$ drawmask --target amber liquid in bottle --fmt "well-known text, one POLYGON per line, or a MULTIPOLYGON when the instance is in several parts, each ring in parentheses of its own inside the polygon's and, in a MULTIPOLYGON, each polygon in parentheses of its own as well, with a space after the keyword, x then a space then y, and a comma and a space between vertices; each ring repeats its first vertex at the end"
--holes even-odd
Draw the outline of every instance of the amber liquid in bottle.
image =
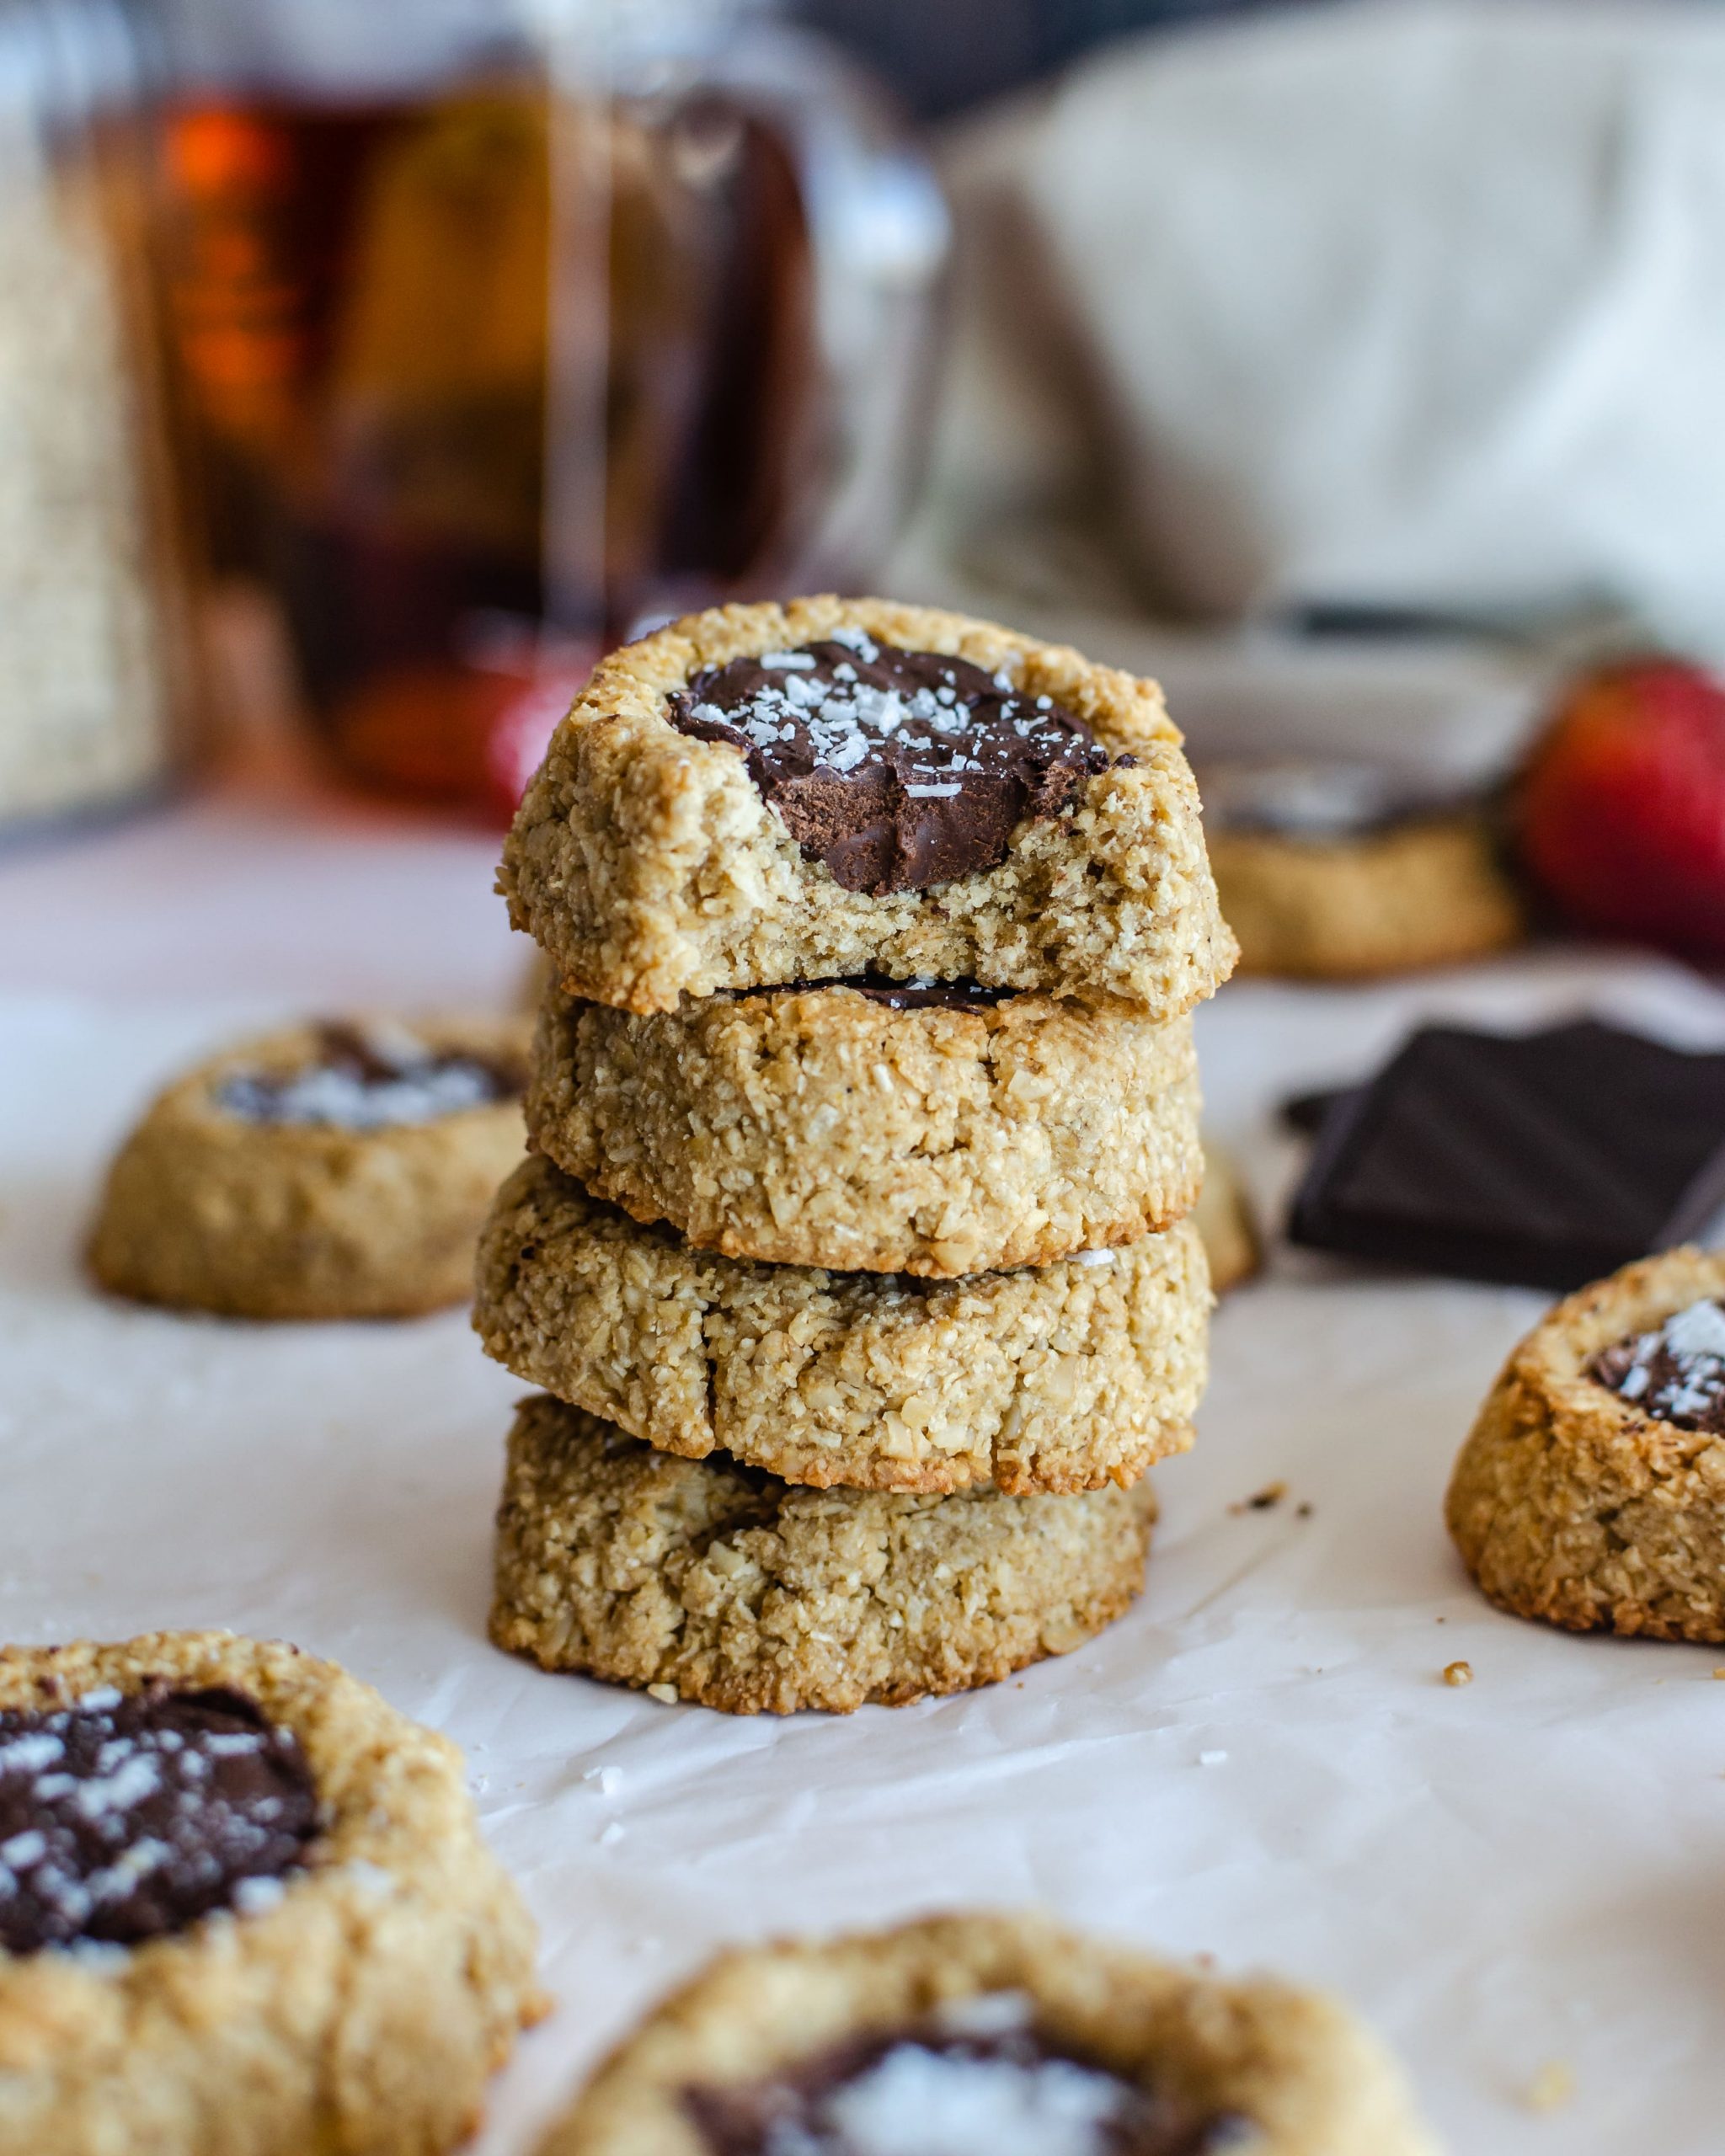
POLYGON ((595 245, 570 248, 543 91, 504 82, 427 102, 333 106, 196 103, 170 114, 163 140, 169 314, 202 474, 208 547, 218 568, 263 579, 282 606, 307 705, 342 761, 355 774, 402 791, 458 800, 486 792, 489 739, 499 712, 554 651, 594 650, 645 609, 750 590, 793 557, 817 470, 819 418, 809 239, 796 169, 784 141, 764 120, 708 93, 671 102, 616 101, 584 114, 585 169, 599 173, 595 245), (588 590, 547 574, 558 555, 547 477, 551 447, 588 459, 598 478, 588 590), (555 325, 592 311, 600 374, 592 395, 559 396, 555 325), (585 438, 549 444, 547 413, 585 438))

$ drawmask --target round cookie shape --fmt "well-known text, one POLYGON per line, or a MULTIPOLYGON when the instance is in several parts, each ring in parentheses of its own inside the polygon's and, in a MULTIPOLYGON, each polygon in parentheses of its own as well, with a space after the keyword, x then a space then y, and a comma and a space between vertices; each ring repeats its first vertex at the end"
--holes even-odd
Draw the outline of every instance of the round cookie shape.
MULTIPOLYGON (((788 1940, 725 1954, 665 2001, 613 2052, 541 2146, 537 2156, 766 2156, 765 2121, 783 2118, 799 2130, 794 2145, 824 2156, 869 2156, 905 2145, 905 2116, 970 2127, 975 2148, 1041 2146, 1085 2156, 1436 2156, 1436 2145, 1418 2121, 1398 2070, 1375 2040, 1329 1999, 1264 1977, 1232 1982, 1028 1916, 976 1913, 937 1916, 889 1930, 825 1940, 788 1940), (1020 2130, 1002 2144, 1002 2122, 1020 2130)), ((941 2146, 967 2146, 955 2131, 941 2146)))
POLYGON ((1008 1492, 1081 1491, 1131 1481, 1155 1460, 1186 1449, 1205 1377, 1210 1292, 1202 1241, 1189 1221, 1117 1251, 1091 1252, 1039 1268, 969 1275, 952 1282, 748 1262, 692 1250, 665 1228, 640 1226, 536 1156, 505 1184, 481 1241, 473 1321, 487 1353, 516 1374, 670 1452, 697 1460, 719 1449, 793 1482, 913 1492, 950 1492, 990 1482, 1008 1492))
POLYGON ((1515 1614, 1567 1627, 1706 1642, 1725 1641, 1725 1254, 1683 1247, 1636 1263, 1560 1302, 1510 1355, 1458 1458, 1446 1500, 1446 1524, 1471 1572, 1488 1598, 1515 1614))
POLYGON ((1242 972, 1294 977, 1349 979, 1458 963, 1504 949, 1522 939, 1525 926, 1521 899, 1503 862, 1490 809, 1441 778, 1359 762, 1220 763, 1200 771, 1210 856, 1223 908, 1240 944, 1242 972))
POLYGON ((473 1246, 495 1187, 521 1156, 525 1136, 521 1106, 528 1032, 520 1019, 374 1020, 291 1027, 233 1048, 185 1074, 157 1099, 112 1163, 89 1246, 90 1269, 103 1287, 136 1299, 227 1315, 280 1320, 411 1315, 465 1300, 470 1293, 473 1246))
POLYGON ((1486 819, 1464 814, 1428 819, 1347 842, 1309 842, 1265 835, 1220 831, 1211 835, 1210 851, 1222 905, 1240 942, 1242 973, 1316 979, 1351 979, 1461 963, 1508 948, 1522 940, 1526 928, 1521 903, 1501 866, 1486 819))
POLYGON ((1190 771, 1156 686, 984 622, 928 609, 821 597, 716 609, 679 622, 603 660, 553 739, 510 835, 499 879, 515 923, 541 942, 571 995, 640 1013, 719 990, 879 974, 1123 1000, 1162 1020, 1183 1015, 1227 977, 1236 950, 1218 910, 1190 771), (951 723, 919 716, 918 690, 829 680, 846 651, 864 675, 883 659, 962 662, 988 683, 986 725, 935 670, 919 687, 935 714, 944 688, 958 706, 951 723), (995 839, 974 866, 967 824, 980 787, 995 789, 986 818, 995 839), (845 847, 855 841, 868 857, 868 888, 848 888, 845 847), (763 716, 758 692, 762 671, 782 680, 784 709, 763 716), (791 707, 798 683, 819 678, 820 704, 791 707), (806 771, 768 769, 781 739, 806 771), (1035 755, 994 769, 1007 738, 1035 755), (740 665, 756 686, 733 696, 740 665))
POLYGON ((1075 1649, 1123 1613, 1140 1590, 1155 1508, 1147 1483, 1065 1497, 1016 1497, 985 1488, 943 1498, 793 1486, 718 1454, 698 1462, 662 1454, 584 1411, 541 1394, 521 1403, 511 1433, 498 1523, 492 1639, 549 1669, 583 1673, 733 1713, 848 1712, 865 1704, 899 1705, 992 1683, 1039 1660, 1075 1649))
POLYGON ((526 1113, 533 1144, 591 1190, 644 1221, 666 1220, 692 1245, 761 1262, 943 1278, 1048 1262, 1164 1230, 1191 1209, 1201 1183, 1197 1067, 1189 1017, 1157 1023, 1130 1009, 951 985, 880 987, 866 982, 723 995, 644 1017, 551 994, 542 1008, 526 1113))
POLYGON ((28 1779, 41 1825, 10 1833, 3 1861, 16 1885, 47 1865, 56 1872, 38 1899, 69 1909, 80 1886, 61 1825, 71 1815, 112 1844, 118 1883, 87 1862, 80 1887, 91 1914, 81 1935, 0 1953, 0 2148, 43 2156, 106 2156, 117 2148, 246 2149, 250 2156, 295 2156, 336 2145, 354 2156, 450 2150, 477 2123, 487 2079, 542 2006, 533 1980, 534 1932, 512 1886, 481 1841, 457 1752, 333 1664, 225 1633, 162 1633, 119 1644, 0 1651, 0 1799, 11 1825, 28 1779), (178 1757, 167 1733, 202 1744, 211 1777, 225 1777, 222 1831, 231 1873, 249 1839, 291 1822, 295 1853, 272 1870, 233 1874, 225 1901, 121 1943, 114 1913, 194 1883, 189 1847, 164 1852, 161 1818, 126 1824, 163 1788, 178 1757), (315 1816, 259 1811, 258 1775, 273 1765, 283 1800, 296 1785, 286 1762, 310 1780, 315 1816), (120 1724, 93 1761, 75 1758, 93 1719, 120 1724), (56 1779, 75 1779, 85 1801, 69 1803, 56 1779))

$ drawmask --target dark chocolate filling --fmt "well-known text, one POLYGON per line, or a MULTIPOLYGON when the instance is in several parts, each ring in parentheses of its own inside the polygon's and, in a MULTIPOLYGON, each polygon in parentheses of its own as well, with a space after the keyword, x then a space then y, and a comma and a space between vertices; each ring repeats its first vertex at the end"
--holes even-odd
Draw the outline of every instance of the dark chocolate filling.
POLYGON ((1088 777, 1109 767, 1110 759, 1084 722, 1046 696, 1030 696, 969 661, 948 654, 901 650, 849 630, 795 650, 745 658, 697 674, 668 701, 670 723, 687 736, 731 744, 744 753, 751 778, 809 857, 823 860, 842 888, 873 895, 927 889, 996 867, 1005 859, 1013 830, 1026 818, 1053 818, 1074 806, 1088 777))
POLYGON ((1204 2156, 1243 2146, 1254 2134, 1249 2121, 1236 2114, 1197 2116, 1191 2107, 1028 2026, 973 2036, 925 2025, 895 2035, 872 2035, 830 2047, 772 2078, 738 2085, 699 2084, 685 2090, 685 2106, 714 2156, 876 2156, 884 2147, 905 2149, 915 2127, 925 2124, 932 2078, 945 2085, 937 2145, 942 2156, 952 2156, 969 2141, 967 2111, 975 2118, 975 2156, 992 2156, 995 2124, 1003 2110, 1029 2133, 1045 2120, 1050 2146, 1095 2156, 1204 2156), (891 2118, 884 2134, 871 2133, 857 2110, 859 2091, 869 2112, 891 2118), (932 2063, 949 2061, 957 2070, 947 2081, 932 2063))
POLYGON ((520 1096, 525 1086, 525 1072, 506 1059, 431 1049, 405 1032, 387 1035, 340 1021, 318 1026, 314 1058, 297 1070, 284 1073, 239 1072, 223 1081, 216 1096, 223 1110, 242 1120, 263 1124, 297 1124, 363 1129, 416 1124, 520 1096))
POLYGON ((297 1868, 318 1828, 318 1805, 311 1770, 296 1736, 270 1723, 251 1700, 223 1688, 189 1692, 155 1681, 131 1694, 102 1689, 62 1709, 0 1711, 0 1947, 16 1956, 83 1940, 125 1945, 182 1929, 211 1911, 271 1899, 270 1889, 245 1883, 277 1881, 297 1868))
POLYGON ((929 1008, 975 1010, 992 1008, 1017 992, 1010 989, 985 986, 973 980, 933 981, 919 979, 900 982, 868 975, 796 981, 760 992, 773 994, 818 991, 836 988, 847 988, 884 1006, 899 1011, 929 1008))
POLYGON ((1596 1380, 1648 1416, 1684 1429, 1713 1435, 1725 1435, 1725 1304, 1703 1299, 1674 1315, 1658 1328, 1621 1340, 1599 1353, 1589 1368, 1596 1380))

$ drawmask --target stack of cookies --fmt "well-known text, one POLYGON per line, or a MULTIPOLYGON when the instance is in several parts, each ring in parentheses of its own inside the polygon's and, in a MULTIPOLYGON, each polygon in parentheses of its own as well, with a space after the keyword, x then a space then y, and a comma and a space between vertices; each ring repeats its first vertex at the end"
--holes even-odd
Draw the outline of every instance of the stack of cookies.
POLYGON ((1192 1213, 1203 1177, 1191 1011, 1228 974, 1235 946, 1218 911, 1191 774, 1155 686, 988 624, 921 609, 827 598, 713 611, 623 648, 601 666, 556 737, 508 841, 501 887, 551 963, 526 1102, 532 1155, 503 1187, 481 1243, 475 1321, 489 1353, 539 1387, 513 1430, 499 1524, 494 1636, 549 1668, 584 1671, 737 1712, 897 1702, 983 1683, 1080 1644, 1123 1610, 1140 1587, 1153 1511, 1143 1470, 1186 1445, 1206 1374, 1209 1276, 1192 1213))

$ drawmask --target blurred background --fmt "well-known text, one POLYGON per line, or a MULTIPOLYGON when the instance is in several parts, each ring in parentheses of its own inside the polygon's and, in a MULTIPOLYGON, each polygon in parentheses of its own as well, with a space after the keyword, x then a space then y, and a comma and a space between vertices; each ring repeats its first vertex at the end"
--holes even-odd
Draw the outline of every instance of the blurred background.
POLYGON ((199 954, 204 980, 292 986, 305 923, 432 905, 438 862, 475 878, 561 711, 605 647, 694 606, 814 588, 879 590, 996 616, 1162 679, 1223 825, 1309 847, 1463 808, 1535 926, 1619 930, 1714 961, 1725 948, 1725 734, 1713 665, 1724 648, 1725 15, 1703 0, 0 0, 0 964, 8 979, 146 987, 199 954), (1582 830, 1528 831, 1517 788, 1581 699, 1582 830), (1610 748, 1657 743, 1624 838, 1622 766, 1599 747, 1603 681, 1610 748), (1629 848, 1601 883, 1594 816, 1629 848), (1674 825, 1671 787, 1706 805, 1701 829, 1674 825))

